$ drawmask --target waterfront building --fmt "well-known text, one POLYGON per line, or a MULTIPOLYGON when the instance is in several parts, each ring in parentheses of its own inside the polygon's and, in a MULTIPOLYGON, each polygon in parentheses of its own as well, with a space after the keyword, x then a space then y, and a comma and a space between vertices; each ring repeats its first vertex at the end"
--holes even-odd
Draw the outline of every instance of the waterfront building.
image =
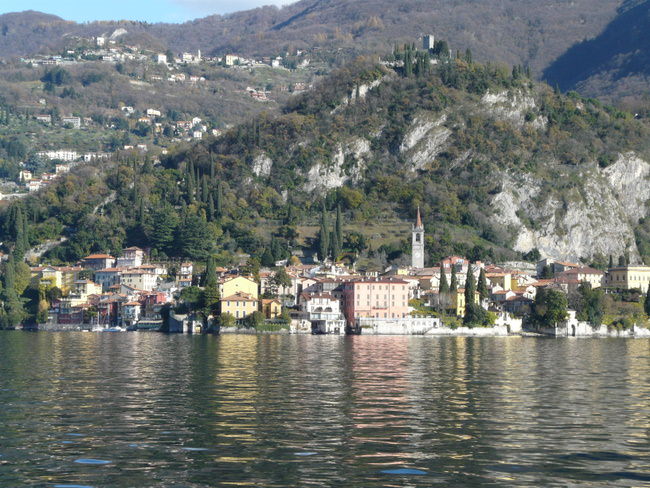
POLYGON ((239 275, 240 276, 233 276, 224 278, 219 284, 219 288, 220 296, 224 297, 228 297, 239 293, 243 293, 249 295, 257 301, 258 295, 258 283, 251 278, 239 275))
POLYGON ((229 314, 238 319, 243 319, 257 311, 258 311, 258 302, 257 298, 248 293, 240 292, 222 298, 219 303, 220 305, 220 314, 229 314))
POLYGON ((618 289, 638 289, 645 293, 647 292, 650 281, 650 267, 646 266, 620 266, 618 267, 610 268, 607 273, 605 281, 605 285, 607 288, 618 289))
POLYGON ((373 279, 354 279, 344 283, 343 288, 343 306, 345 318, 350 325, 358 318, 402 318, 408 316, 409 312, 408 300, 409 296, 408 284, 405 280, 377 278, 373 279))

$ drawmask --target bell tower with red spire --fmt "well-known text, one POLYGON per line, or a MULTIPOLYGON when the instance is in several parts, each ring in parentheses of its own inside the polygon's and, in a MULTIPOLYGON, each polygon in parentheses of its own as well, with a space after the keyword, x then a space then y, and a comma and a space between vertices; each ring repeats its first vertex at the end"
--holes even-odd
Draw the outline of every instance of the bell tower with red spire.
POLYGON ((416 222, 412 228, 412 267, 415 269, 424 269, 424 228, 422 221, 419 207, 418 206, 416 222))

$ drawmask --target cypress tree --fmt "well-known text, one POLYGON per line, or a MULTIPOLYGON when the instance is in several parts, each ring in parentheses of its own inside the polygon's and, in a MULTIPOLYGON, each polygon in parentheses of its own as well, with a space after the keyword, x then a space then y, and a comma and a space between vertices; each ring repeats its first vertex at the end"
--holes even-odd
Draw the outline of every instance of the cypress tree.
POLYGON ((443 267, 441 267, 441 272, 439 288, 439 292, 440 294, 449 292, 449 285, 447 281, 446 274, 443 267))
POLYGON ((194 171, 193 171, 190 162, 190 166, 188 169, 188 173, 186 178, 186 182, 187 202, 189 203, 193 203, 195 194, 195 189, 196 185, 194 175, 194 171))
POLYGON ((341 206, 337 204, 336 209, 336 245, 340 253, 343 248, 343 217, 341 217, 341 206))
POLYGON ((610 269, 614 267, 613 261, 613 257, 610 253, 609 258, 608 270, 609 269, 610 269))
POLYGON ((458 287, 457 277, 455 268, 456 267, 452 266, 451 276, 450 287, 450 291, 453 292, 457 291, 458 287))
POLYGON ((215 220, 215 211, 214 200, 212 194, 210 194, 208 200, 208 206, 207 217, 209 222, 211 222, 215 220))
POLYGON ((209 190, 208 189, 208 181, 206 176, 201 177, 201 199, 203 203, 207 203, 208 199, 209 190))
POLYGON ((330 246, 331 256, 334 261, 336 261, 341 253, 341 249, 338 245, 338 241, 336 237, 335 233, 332 233, 330 239, 330 246))
POLYGON ((649 286, 647 291, 644 303, 644 310, 646 314, 646 315, 650 316, 650 286, 649 286))
POLYGON ((24 254, 27 249, 25 232, 26 228, 26 222, 21 207, 18 206, 13 217, 13 233, 15 245, 14 248, 14 257, 19 260, 22 260, 24 254))
POLYGON ((481 304, 489 297, 489 292, 486 278, 485 269, 481 268, 478 281, 477 290, 479 293, 481 304))
POLYGON ((16 289, 16 282, 15 278, 16 268, 16 262, 13 256, 10 256, 4 268, 3 285, 2 296, 4 304, 4 312, 2 315, 2 322, 1 326, 5 328, 14 328, 19 325, 25 317, 25 313, 22 301, 18 295, 16 289))
POLYGON ((330 248, 329 241, 330 237, 328 229, 327 219, 326 212, 324 204, 323 204, 319 234, 319 258, 323 261, 327 259, 330 248))
POLYGON ((223 190, 221 180, 217 185, 217 189, 215 205, 215 216, 220 219, 223 215, 223 190))
POLYGON ((202 293, 202 311, 204 327, 204 331, 208 331, 208 317, 216 315, 218 312, 218 308, 220 296, 214 258, 211 254, 207 259, 205 275, 204 276, 204 289, 202 293))
POLYGON ((476 314, 475 312, 476 308, 475 299, 476 287, 476 283, 475 278, 472 272, 471 265, 469 263, 465 284, 465 289, 464 293, 465 299, 465 306, 466 312, 464 318, 464 323, 474 323, 476 314))

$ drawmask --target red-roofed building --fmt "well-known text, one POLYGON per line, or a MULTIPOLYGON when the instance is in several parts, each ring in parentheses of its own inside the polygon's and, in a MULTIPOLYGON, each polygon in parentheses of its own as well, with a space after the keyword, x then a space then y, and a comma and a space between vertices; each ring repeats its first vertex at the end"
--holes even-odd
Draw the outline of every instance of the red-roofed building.
POLYGON ((115 258, 107 254, 93 254, 84 258, 82 261, 85 267, 95 270, 99 270, 113 267, 115 263, 115 258))

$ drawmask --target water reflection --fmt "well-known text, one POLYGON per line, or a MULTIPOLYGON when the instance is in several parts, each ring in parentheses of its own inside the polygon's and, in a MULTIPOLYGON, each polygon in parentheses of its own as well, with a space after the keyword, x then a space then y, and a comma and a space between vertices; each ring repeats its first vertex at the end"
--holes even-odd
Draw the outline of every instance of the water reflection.
POLYGON ((650 426, 650 340, 538 340, 522 338, 328 337, 253 336, 187 337, 146 334, 34 334, 0 332, 0 487, 31 486, 266 486, 339 486, 362 487, 407 486, 591 486, 598 482, 620 487, 646 484, 650 426))

